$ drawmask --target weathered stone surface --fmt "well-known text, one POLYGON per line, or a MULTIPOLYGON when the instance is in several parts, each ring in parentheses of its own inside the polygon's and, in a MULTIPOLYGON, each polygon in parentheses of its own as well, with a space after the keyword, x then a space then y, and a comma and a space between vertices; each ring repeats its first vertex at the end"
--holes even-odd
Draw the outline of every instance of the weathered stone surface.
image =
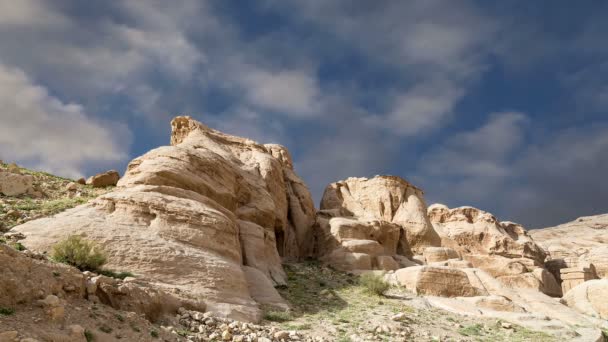
POLYGON ((284 283, 285 276, 282 270, 280 257, 294 258, 312 255, 314 241, 311 229, 315 214, 310 194, 293 170, 288 151, 278 145, 262 145, 249 140, 215 131, 188 117, 176 117, 172 123, 171 146, 157 148, 132 161, 115 191, 54 217, 31 221, 13 229, 26 235, 23 243, 33 250, 48 251, 53 244, 71 234, 79 234, 98 242, 109 254, 109 268, 134 272, 141 279, 165 287, 177 289, 183 298, 205 298, 209 310, 217 314, 243 320, 256 320, 260 318, 260 311, 256 302, 252 299, 242 265, 257 268, 275 284, 284 283))
POLYGON ((389 256, 378 256, 374 259, 376 259, 376 268, 382 270, 396 270, 400 268, 399 264, 397 263, 393 257, 389 256))
POLYGON ((28 193, 32 193, 34 191, 33 186, 34 177, 30 175, 27 175, 0 170, 0 193, 6 196, 16 196, 28 193))
POLYGON ((450 259, 459 259, 459 256, 453 249, 445 247, 428 247, 423 250, 423 255, 425 258, 427 263, 446 261, 450 259))
POLYGON ((593 264, 596 273, 599 278, 608 278, 608 214, 593 216, 581 217, 571 222, 548 228, 531 230, 530 234, 538 244, 548 251, 549 255, 547 262, 547 267, 558 278, 560 268, 577 267, 588 267, 593 264))
POLYGON ((116 186, 120 178, 118 171, 114 170, 111 170, 92 176, 85 183, 94 187, 99 187, 116 186))
POLYGON ((328 185, 325 190, 320 206, 322 210, 339 210, 341 216, 347 216, 370 220, 380 220, 395 223, 402 227, 408 246, 415 252, 427 246, 440 246, 440 239, 430 223, 426 213, 426 206, 422 191, 401 178, 392 176, 377 176, 371 179, 363 178, 351 178, 328 185))
POLYGON ((267 276, 259 270, 259 269, 247 266, 243 266, 243 270, 246 278, 250 294, 255 301, 262 305, 276 309, 285 310, 289 309, 287 302, 282 298, 274 287, 273 284, 267 276))
POLYGON ((446 297, 467 297, 487 295, 484 289, 476 287, 472 285, 467 274, 461 270, 447 267, 415 266, 397 270, 392 277, 392 281, 399 285, 404 286, 417 294, 446 297))
POLYGON ((562 300, 565 304, 580 312, 590 316, 608 320, 608 279, 600 279, 598 280, 592 280, 582 283, 568 291, 564 296, 562 300))
POLYGON ((475 254, 498 255, 511 258, 529 258, 542 263, 546 255, 543 249, 534 242, 523 227, 511 222, 500 222, 491 214, 472 207, 461 207, 452 209, 440 204, 433 204, 428 209, 429 219, 441 237, 443 246, 451 247, 461 254, 475 254))

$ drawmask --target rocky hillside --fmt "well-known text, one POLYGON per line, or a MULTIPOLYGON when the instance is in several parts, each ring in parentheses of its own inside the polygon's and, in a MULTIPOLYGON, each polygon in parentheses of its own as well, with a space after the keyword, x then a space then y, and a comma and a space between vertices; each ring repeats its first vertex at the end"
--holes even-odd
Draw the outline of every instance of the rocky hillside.
MULTIPOLYGON (((527 232, 520 224, 496 219, 492 214, 471 207, 449 208, 438 203, 427 207, 423 191, 400 177, 350 178, 329 184, 317 211, 307 188, 294 169, 289 151, 281 145, 259 143, 216 131, 186 116, 172 120, 171 145, 155 149, 133 160, 120 180, 115 172, 101 174, 82 184, 7 166, 0 173, 4 227, 11 229, 2 237, 0 272, 0 341, 124 340, 267 341, 555 341, 603 341, 603 330, 608 329, 608 280, 600 257, 604 242, 581 232, 595 244, 586 251, 565 257, 556 252, 560 233, 527 232), (58 246, 75 236, 103 251, 105 265, 82 272, 49 259, 58 246), (18 203, 35 203, 35 209, 18 211, 18 203), (59 200, 71 203, 51 211, 48 205, 59 200)), ((573 247, 560 242, 563 250, 572 251, 573 247)))
POLYGON ((84 203, 93 198, 110 191, 112 187, 96 187, 84 184, 84 179, 80 182, 56 176, 43 172, 30 170, 13 164, 6 164, 0 161, 0 231, 6 231, 18 224, 39 218, 51 216, 84 203))

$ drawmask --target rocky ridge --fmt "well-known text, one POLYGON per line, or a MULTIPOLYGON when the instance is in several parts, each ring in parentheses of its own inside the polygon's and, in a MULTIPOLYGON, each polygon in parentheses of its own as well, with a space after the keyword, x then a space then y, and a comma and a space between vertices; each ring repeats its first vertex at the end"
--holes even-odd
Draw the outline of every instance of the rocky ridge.
MULTIPOLYGON (((506 337, 503 330, 535 331, 576 341, 600 341, 608 323, 602 320, 606 311, 602 297, 606 282, 589 280, 604 277, 605 245, 601 234, 593 235, 606 228, 594 218, 581 220, 594 232, 583 233, 595 237, 584 243, 559 241, 557 229, 529 233, 519 224, 500 221, 491 214, 472 207, 450 208, 437 204, 427 207, 422 191, 399 177, 350 178, 327 185, 319 211, 315 210, 308 188, 294 171, 290 153, 281 145, 260 143, 216 131, 188 117, 176 117, 172 122, 171 146, 157 148, 132 161, 116 187, 85 204, 50 217, 36 219, 12 228, 5 238, 14 248, 2 246, 4 283, 0 304, 10 307, 25 305, 40 307, 47 316, 45 325, 65 336, 66 323, 57 325, 63 307, 91 305, 159 324, 170 339, 254 341, 330 340, 435 340, 432 334, 416 334, 414 330, 432 331, 431 322, 412 320, 402 302, 415 300, 423 311, 452 312, 460 321, 495 319, 496 329, 441 332, 440 340, 466 340, 466 336, 494 336, 496 341, 506 337), (45 255, 60 239, 75 234, 97 242, 108 253, 110 269, 132 272, 134 276, 121 280, 73 270, 58 278, 45 255), (357 280, 359 274, 370 274, 394 286, 379 301, 365 292, 357 280), (267 322, 273 317, 287 317, 290 322, 314 319, 321 328, 308 333, 267 322), (304 259, 315 258, 322 262, 302 278, 296 273, 304 259), (331 325, 319 311, 350 314, 331 325), (367 309, 385 318, 366 320, 367 309), (317 280, 316 273, 332 275, 317 280), (357 329, 360 324, 371 325, 370 329, 357 329), (27 281, 27 277, 42 277, 39 281, 27 281), (395 310, 391 315, 379 314, 387 310, 395 310), (315 298, 311 303, 303 296, 315 298)), ((90 188, 116 183, 119 174, 113 171, 89 179, 90 188)), ((79 183, 66 184, 67 193, 90 189, 79 183)), ((26 189, 23 193, 5 198, 38 196, 26 189)), ((9 319, 10 327, 19 327, 19 320, 9 319)))

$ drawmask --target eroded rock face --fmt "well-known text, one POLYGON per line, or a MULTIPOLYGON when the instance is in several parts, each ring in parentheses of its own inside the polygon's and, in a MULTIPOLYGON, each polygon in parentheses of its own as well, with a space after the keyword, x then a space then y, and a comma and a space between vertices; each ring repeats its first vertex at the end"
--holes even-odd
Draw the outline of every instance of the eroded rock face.
POLYGON ((422 191, 401 178, 393 176, 377 176, 371 179, 363 178, 351 178, 328 185, 324 192, 320 207, 321 210, 338 210, 339 216, 352 217, 363 220, 378 220, 397 224, 403 228, 404 237, 413 252, 419 254, 425 246, 440 246, 440 239, 427 217, 426 206, 422 191))
POLYGON ((590 316, 608 320, 608 279, 601 279, 597 280, 589 280, 573 288, 565 294, 562 300, 565 304, 582 313, 590 316))
POLYGON ((511 222, 500 222, 490 213, 471 207, 461 207, 452 209, 440 204, 433 204, 428 209, 428 215, 431 222, 442 239, 442 244, 453 248, 462 254, 476 254, 497 255, 512 258, 528 258, 542 263, 546 256, 544 250, 533 241, 522 226, 511 222))
POLYGON ((608 278, 608 214, 592 216, 578 218, 577 220, 554 227, 533 230, 529 232, 533 239, 548 251, 549 256, 546 262, 546 266, 556 277, 560 277, 560 269, 564 268, 585 267, 593 269, 597 277, 602 278, 608 278))
POLYGON ((309 191, 293 170, 291 159, 286 149, 279 145, 262 145, 250 140, 218 132, 188 117, 177 117, 172 122, 171 146, 157 148, 132 161, 115 191, 54 217, 31 221, 13 229, 26 235, 23 244, 33 250, 48 251, 58 240, 77 233, 100 243, 109 255, 109 268, 128 271, 161 287, 178 289, 184 298, 204 298, 210 311, 240 320, 256 320, 260 318, 260 311, 250 292, 248 278, 243 271, 242 265, 254 267, 268 278, 268 283, 283 284, 286 277, 281 267, 281 258, 297 258, 311 255, 313 251, 312 227, 315 211, 309 191))
POLYGON ((469 275, 462 270, 449 267, 415 266, 397 270, 394 274, 389 276, 389 281, 395 284, 403 286, 417 294, 444 297, 468 297, 488 295, 487 291, 483 287, 471 282, 469 275))

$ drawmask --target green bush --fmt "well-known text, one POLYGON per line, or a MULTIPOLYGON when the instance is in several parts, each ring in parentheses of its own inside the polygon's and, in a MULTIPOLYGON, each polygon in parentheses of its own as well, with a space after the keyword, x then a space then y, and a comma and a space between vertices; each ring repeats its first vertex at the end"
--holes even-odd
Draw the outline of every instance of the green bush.
POLYGON ((389 289, 389 284, 384 280, 382 276, 371 273, 366 273, 360 276, 359 282, 361 286, 363 286, 366 292, 377 295, 382 295, 385 291, 389 289))
POLYGON ((107 258, 104 252, 94 243, 81 238, 80 236, 73 235, 58 243, 53 247, 52 256, 54 260, 74 266, 83 271, 91 271, 95 272, 99 271, 102 265, 106 262, 107 258))
POLYGON ((15 312, 15 310, 11 308, 1 307, 0 308, 0 315, 2 315, 6 316, 13 315, 15 312))
POLYGON ((269 321, 280 322, 284 322, 292 320, 291 314, 289 312, 283 311, 268 311, 264 313, 264 319, 265 319, 269 321))

